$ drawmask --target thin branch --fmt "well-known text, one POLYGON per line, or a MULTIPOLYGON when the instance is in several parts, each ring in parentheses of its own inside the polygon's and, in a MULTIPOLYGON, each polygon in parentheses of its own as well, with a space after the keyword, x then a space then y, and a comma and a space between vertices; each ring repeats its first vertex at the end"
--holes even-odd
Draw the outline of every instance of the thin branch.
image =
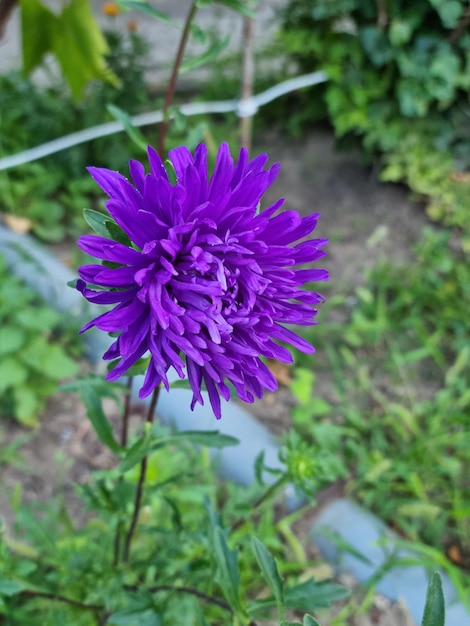
POLYGON ((17 0, 0 0, 0 39, 3 37, 6 26, 7 23, 13 10, 17 4, 17 0))
MULTIPOLYGON (((250 17, 245 17, 243 21, 242 50, 242 66, 241 70, 242 76, 241 105, 243 105, 243 101, 252 97, 253 93, 254 71, 254 53, 253 48, 254 20, 250 17)), ((240 117, 240 136, 241 146, 246 148, 249 151, 251 147, 252 127, 253 115, 240 117)))
POLYGON ((167 92, 162 110, 163 116, 163 120, 160 126, 160 131, 158 145, 158 151, 161 157, 164 158, 165 144, 165 140, 169 122, 168 117, 168 110, 171 104, 175 89, 179 71, 190 32, 190 27, 197 10, 197 0, 193 0, 193 2, 187 17, 181 37, 176 57, 174 63, 167 92))
MULTIPOLYGON (((148 456, 147 454, 141 462, 140 473, 135 498, 133 515, 130 526, 125 539, 123 554, 123 561, 127 562, 129 557, 130 547, 137 523, 140 510, 146 473, 148 460, 148 456)), ((152 423, 159 394, 160 386, 159 386, 154 389, 146 420, 146 423, 150 424, 152 423)))
POLYGON ((59 602, 68 604, 72 606, 86 610, 97 611, 102 611, 103 607, 102 606, 83 603, 79 601, 63 596, 45 592, 41 592, 30 590, 24 590, 20 592, 20 595, 27 596, 33 598, 39 598, 50 599, 59 602))
MULTIPOLYGON (((192 595, 208 603, 221 608, 233 614, 233 608, 225 601, 200 591, 192 587, 165 585, 159 585, 146 589, 147 593, 156 593, 160 591, 168 591, 178 593, 184 593, 192 595)), ((138 590, 138 586, 128 586, 126 585, 124 589, 136 591, 138 590)), ((251 619, 248 626, 257 626, 257 623, 251 619)))
POLYGON ((468 8, 462 15, 457 26, 453 29, 448 37, 448 41, 453 44, 455 44, 465 32, 467 28, 470 24, 470 9, 468 8))
MULTIPOLYGON (((126 387, 126 392, 124 402, 124 412, 122 420, 120 438, 120 444, 124 449, 127 445, 128 439, 129 423, 132 389, 133 377, 129 375, 126 387)), ((123 528, 123 524, 121 520, 118 520, 114 542, 114 549, 113 566, 115 567, 119 564, 121 549, 121 541, 123 528)), ((122 475, 118 481, 122 482, 122 475)))
POLYGON ((126 447, 128 439, 129 420, 130 414, 130 409, 132 389, 133 377, 129 375, 126 387, 126 392, 124 402, 124 413, 121 428, 121 432, 120 443, 122 447, 126 447))
POLYGON ((186 593, 197 597, 208 603, 226 610, 231 613, 234 611, 228 603, 218 598, 205 593, 191 587, 166 585, 159 585, 146 590, 151 593, 162 591, 173 591, 177 593, 186 593))
MULTIPOLYGON (((278 480, 274 482, 258 500, 253 505, 251 510, 253 511, 260 507, 263 503, 273 496, 276 491, 284 484, 286 483, 288 478, 286 474, 282 474, 278 480)), ((234 532, 242 527, 247 523, 247 519, 240 519, 231 526, 230 532, 234 532)))

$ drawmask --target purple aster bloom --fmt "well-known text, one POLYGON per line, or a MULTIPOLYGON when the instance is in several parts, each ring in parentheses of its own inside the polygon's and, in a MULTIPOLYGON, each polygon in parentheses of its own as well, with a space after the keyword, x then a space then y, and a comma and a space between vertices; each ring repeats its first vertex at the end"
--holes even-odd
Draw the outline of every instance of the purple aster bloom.
POLYGON ((272 358, 287 363, 293 360, 288 349, 278 343, 287 344, 309 354, 315 349, 283 324, 310 325, 314 323, 315 305, 324 300, 320 294, 300 288, 307 282, 329 279, 326 270, 301 267, 325 256, 325 239, 306 239, 315 228, 319 213, 301 217, 297 212, 288 210, 276 213, 283 203, 282 199, 259 213, 258 206, 261 197, 278 175, 279 164, 264 170, 268 157, 263 154, 249 161, 247 150, 242 149, 235 165, 225 142, 220 147, 212 177, 207 174, 207 147, 201 143, 193 154, 184 146, 171 150, 169 156, 177 177, 176 185, 171 184, 161 159, 150 146, 148 152, 151 172, 147 174, 141 162, 129 161, 133 184, 119 173, 101 168, 89 168, 89 172, 110 198, 106 203, 107 212, 130 239, 129 245, 96 235, 84 235, 77 241, 82 250, 106 263, 80 266, 77 287, 90 302, 115 306, 84 326, 81 333, 93 326, 102 330, 120 334, 102 358, 120 360, 107 376, 110 381, 118 379, 147 352, 151 357, 139 397, 145 398, 162 382, 168 391, 167 371, 173 366, 180 378, 188 377, 193 394, 191 408, 202 402, 201 387, 205 384, 215 416, 221 418, 220 397, 229 400, 231 383, 242 400, 249 402, 278 387, 276 380, 260 357, 272 358), (99 286, 100 290, 89 289, 88 284, 99 286))

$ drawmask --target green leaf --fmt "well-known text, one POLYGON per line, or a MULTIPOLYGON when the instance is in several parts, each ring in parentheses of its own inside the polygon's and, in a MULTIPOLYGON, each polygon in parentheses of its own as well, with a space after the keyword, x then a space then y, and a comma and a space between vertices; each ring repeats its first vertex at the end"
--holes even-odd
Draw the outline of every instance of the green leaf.
POLYGON ((165 23, 170 24, 179 29, 181 28, 178 22, 174 21, 169 15, 155 8, 144 0, 117 0, 119 6, 126 10, 135 10, 165 23))
POLYGON ((187 441, 196 445, 200 445, 218 449, 230 446, 234 446, 239 444, 239 440, 232 436, 223 434, 218 431, 206 431, 188 430, 172 434, 160 440, 153 448, 153 450, 173 442, 182 441, 187 441))
POLYGON ((246 0, 197 0, 197 8, 202 8, 206 6, 209 6, 215 3, 225 6, 248 17, 255 18, 256 16, 256 12, 253 7, 257 5, 256 4, 257 0, 250 2, 246 0))
MULTIPOLYGON (((307 611, 315 611, 321 608, 330 608, 333 602, 345 598, 351 593, 346 587, 327 581, 317 582, 312 578, 304 582, 284 590, 284 599, 286 607, 307 611)), ((272 596, 265 599, 252 602, 249 608, 249 613, 252 614, 272 608, 276 606, 276 599, 272 596)))
POLYGON ((52 36, 52 48, 58 60, 73 96, 77 100, 82 97, 86 84, 93 79, 101 79, 119 85, 119 80, 106 64, 105 56, 109 51, 106 41, 94 17, 89 0, 71 0, 65 7, 54 25, 52 36))
POLYGON ((23 345, 25 338, 25 334, 22 330, 15 327, 10 325, 8 325, 0 328, 0 356, 11 353, 15 353, 23 345))
POLYGON ((88 417, 100 441, 116 454, 120 454, 122 450, 121 446, 117 443, 114 437, 111 426, 103 411, 101 400, 95 389, 92 386, 80 385, 80 394, 85 406, 88 417))
POLYGON ((422 626, 444 626, 445 622, 445 601, 442 586, 441 578, 438 572, 435 572, 432 577, 428 586, 424 611, 422 622, 422 626))
POLYGON ((239 589, 240 576, 238 564, 238 554, 237 550, 230 550, 228 546, 225 534, 221 527, 216 526, 212 535, 213 551, 217 566, 217 580, 227 600, 232 607, 240 610, 239 589))
POLYGON ((26 381, 27 377, 27 370, 15 357, 5 357, 0 362, 0 393, 3 393, 6 389, 20 385, 26 381))
POLYGON ((254 469, 256 480, 260 485, 264 485, 263 476, 265 453, 264 449, 255 457, 254 469))
POLYGON ((131 248, 132 242, 128 235, 113 221, 108 218, 105 222, 106 231, 108 231, 109 235, 113 241, 120 243, 131 248))
POLYGON ((126 452, 125 456, 120 463, 118 469, 119 473, 124 473, 128 471, 133 467, 142 461, 143 458, 147 455, 154 440, 151 432, 149 429, 143 437, 139 438, 126 452))
POLYGON ((53 380, 61 380, 77 374, 79 367, 72 359, 68 357, 61 346, 57 344, 49 344, 47 352, 44 355, 42 362, 42 373, 44 374, 53 380))
POLYGON ((40 64, 45 53, 49 52, 52 46, 53 32, 56 28, 57 16, 38 0, 21 0, 21 18, 22 42, 23 70, 25 74, 29 74, 36 66, 40 64))
POLYGON ((148 151, 147 150, 148 143, 142 133, 133 124, 130 116, 125 111, 113 104, 108 104, 107 109, 115 119, 122 123, 124 129, 132 141, 138 148, 144 152, 148 151))
POLYGON ((94 210, 88 209, 83 209, 83 215, 85 220, 88 225, 99 235, 106 238, 109 238, 109 231, 106 225, 108 223, 111 221, 109 216, 94 210))
POLYGON ((183 379, 179 380, 176 380, 172 382, 170 382, 170 388, 175 389, 181 389, 192 390, 191 386, 188 379, 183 379))
POLYGON ((320 626, 319 622, 310 615, 309 614, 305 614, 303 620, 303 626, 320 626))
POLYGON ((419 502, 412 502, 401 505, 397 508, 397 513, 404 516, 415 518, 423 518, 427 520, 435 520, 442 512, 442 507, 441 507, 430 502, 419 502))
POLYGON ((177 184, 177 177, 176 172, 172 163, 169 159, 166 159, 164 163, 164 167, 170 183, 173 186, 177 184))
POLYGON ((304 405, 310 402, 312 397, 312 390, 315 379, 315 376, 310 369, 298 367, 294 371, 294 377, 290 385, 290 390, 301 404, 304 405))
POLYGON ((108 619, 109 624, 115 626, 161 626, 161 619, 155 608, 153 600, 150 594, 146 592, 140 592, 139 594, 129 598, 125 608, 111 614, 108 619))
POLYGON ((26 588, 24 584, 11 580, 3 578, 0 578, 0 596, 10 597, 19 593, 26 588))
POLYGON ((45 307, 29 307, 18 312, 15 316, 16 321, 24 328, 41 331, 51 329, 59 323, 60 319, 60 315, 52 309, 45 307))
POLYGON ((252 549, 266 581, 273 593, 276 601, 280 618, 283 619, 284 615, 284 592, 282 580, 280 576, 276 560, 271 556, 262 542, 255 537, 252 537, 252 549))
POLYGON ((214 42, 204 53, 197 57, 189 59, 181 64, 180 73, 181 74, 199 67, 205 64, 212 62, 228 45, 230 38, 231 37, 227 36, 219 40, 214 42))
POLYGON ((16 386, 13 388, 14 402, 14 412, 19 421, 25 425, 30 426, 38 426, 38 413, 44 406, 38 397, 38 396, 31 388, 24 386, 16 386))
POLYGON ((145 374, 149 366, 151 356, 140 359, 126 371, 126 377, 132 377, 145 374))

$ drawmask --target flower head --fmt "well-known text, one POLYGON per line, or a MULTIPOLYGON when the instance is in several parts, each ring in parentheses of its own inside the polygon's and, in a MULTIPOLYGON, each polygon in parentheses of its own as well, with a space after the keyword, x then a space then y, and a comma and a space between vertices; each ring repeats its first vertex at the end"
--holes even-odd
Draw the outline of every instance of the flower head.
POLYGON ((101 8, 104 15, 114 17, 118 15, 121 12, 119 7, 115 2, 109 1, 103 3, 101 8))
POLYGON ((304 352, 314 352, 313 347, 283 324, 310 325, 314 323, 315 305, 324 299, 318 294, 301 288, 305 282, 328 279, 326 270, 300 267, 324 257, 325 239, 304 240, 315 228, 319 213, 302 217, 295 211, 286 210, 275 214, 284 201, 278 201, 265 210, 257 211, 261 196, 276 178, 280 167, 276 164, 266 171, 267 154, 249 160, 246 149, 242 149, 235 165, 225 142, 219 149, 213 174, 208 177, 206 145, 200 144, 193 154, 184 146, 171 150, 169 156, 177 179, 172 183, 158 154, 149 146, 150 174, 139 161, 129 161, 133 184, 119 173, 99 168, 89 168, 89 172, 110 198, 106 203, 107 211, 126 235, 118 241, 97 235, 84 235, 77 240, 80 248, 105 263, 81 266, 77 287, 89 301, 114 307, 85 325, 82 332, 93 326, 119 335, 103 358, 120 360, 107 376, 107 380, 115 381, 148 352, 150 359, 140 397, 147 397, 161 382, 168 389, 167 371, 173 367, 181 379, 187 377, 193 393, 191 408, 204 401, 200 389, 204 383, 216 418, 221 416, 220 397, 230 399, 229 382, 243 401, 251 402, 266 390, 276 390, 277 382, 260 357, 274 358, 287 363, 293 361, 289 350, 278 342, 291 345, 304 352), (89 289, 88 284, 99 286, 100 290, 89 289))

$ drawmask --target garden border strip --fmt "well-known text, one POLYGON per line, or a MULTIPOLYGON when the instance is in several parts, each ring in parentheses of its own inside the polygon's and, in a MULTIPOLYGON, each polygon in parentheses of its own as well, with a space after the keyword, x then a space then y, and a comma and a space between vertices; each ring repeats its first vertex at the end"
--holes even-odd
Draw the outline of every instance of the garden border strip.
MULTIPOLYGON (((316 546, 329 562, 335 565, 337 572, 351 572, 358 581, 364 582, 375 576, 381 568, 385 571, 376 584, 376 590, 391 599, 403 601, 418 625, 422 617, 429 574, 423 566, 393 566, 389 571, 387 567, 392 554, 395 559, 416 558, 416 554, 406 549, 394 549, 394 540, 400 539, 381 520, 352 501, 342 498, 328 503, 315 520, 309 533, 316 546), (353 547, 356 554, 339 548, 334 535, 353 547)), ((223 407, 223 419, 217 422, 207 401, 205 406, 196 406, 193 414, 189 409, 191 390, 173 389, 170 394, 162 393, 159 400, 158 412, 163 422, 174 425, 178 430, 191 429, 212 430, 220 428, 223 433, 237 437, 241 444, 217 451, 220 473, 225 477, 244 485, 250 484, 254 479, 254 461, 261 451, 265 452, 264 462, 269 467, 282 467, 278 457, 278 447, 272 435, 237 403, 226 403, 223 407), (177 413, 177 406, 189 407, 182 416, 177 413)), ((0 224, 0 253, 4 255, 12 273, 34 290, 53 308, 72 317, 87 319, 98 308, 85 302, 81 294, 65 285, 76 278, 73 272, 29 236, 15 233, 0 224)), ((458 599, 454 585, 444 573, 442 577, 446 603, 447 625, 470 626, 470 615, 458 599)), ((96 366, 111 340, 102 332, 89 332, 84 338, 89 361, 96 366)), ((293 509, 305 500, 295 494, 291 486, 286 492, 287 505, 293 509)), ((135 402, 144 402, 135 396, 135 402)))

